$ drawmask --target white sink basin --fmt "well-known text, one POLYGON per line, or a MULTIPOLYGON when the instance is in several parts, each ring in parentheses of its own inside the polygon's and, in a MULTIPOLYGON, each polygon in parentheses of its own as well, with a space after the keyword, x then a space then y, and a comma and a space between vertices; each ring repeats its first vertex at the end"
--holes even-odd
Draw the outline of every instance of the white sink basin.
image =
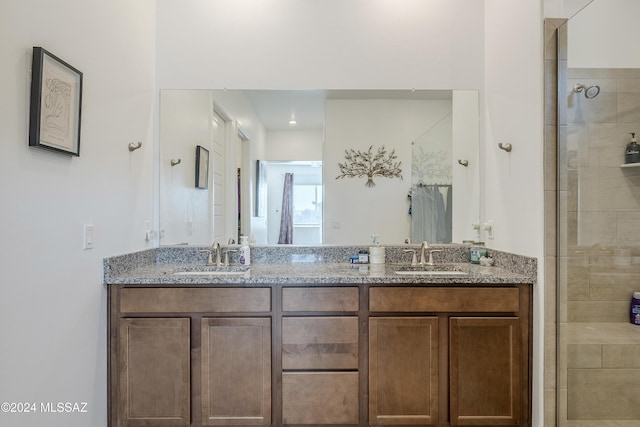
POLYGON ((453 264, 437 264, 439 265, 427 266, 406 266, 398 267, 395 271, 395 273, 400 275, 421 276, 466 276, 468 273, 464 267, 460 267, 453 264))
POLYGON ((178 276, 240 276, 244 275, 248 273, 248 271, 243 272, 241 271, 184 271, 180 272, 176 272, 171 275, 178 276))
POLYGON ((205 266, 201 267, 191 267, 172 272, 171 274, 175 276, 197 276, 204 277, 202 276, 211 277, 248 276, 250 272, 249 268, 245 267, 208 267, 205 266))
POLYGON ((395 273, 401 275, 424 276, 463 276, 469 274, 463 271, 451 270, 396 270, 395 273))

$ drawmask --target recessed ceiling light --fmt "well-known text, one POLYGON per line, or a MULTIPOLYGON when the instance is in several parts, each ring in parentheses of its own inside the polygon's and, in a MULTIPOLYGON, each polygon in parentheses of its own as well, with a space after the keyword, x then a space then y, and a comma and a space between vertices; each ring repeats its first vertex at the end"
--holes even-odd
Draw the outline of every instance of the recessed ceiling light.
POLYGON ((290 125, 294 125, 298 122, 294 119, 291 119, 289 122, 290 125))

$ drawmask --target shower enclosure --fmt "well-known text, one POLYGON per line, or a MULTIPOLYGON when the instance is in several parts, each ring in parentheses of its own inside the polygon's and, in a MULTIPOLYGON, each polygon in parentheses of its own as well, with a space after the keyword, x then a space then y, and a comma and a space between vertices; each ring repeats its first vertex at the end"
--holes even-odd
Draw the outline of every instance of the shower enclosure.
MULTIPOLYGON (((554 319, 547 318, 547 336, 556 340, 547 339, 545 367, 555 368, 556 379, 545 376, 546 395, 555 390, 555 406, 556 420, 546 412, 545 426, 552 425, 575 427, 640 427, 640 327, 629 323, 629 308, 632 291, 640 291, 640 165, 624 165, 625 148, 633 132, 640 132, 640 39, 631 26, 628 38, 622 30, 631 17, 640 15, 640 3, 632 0, 595 0, 569 20, 557 26, 557 57, 547 56, 547 76, 557 74, 556 86, 547 79, 547 159, 554 159, 545 164, 547 206, 546 223, 548 232, 555 226, 555 238, 548 236, 546 251, 546 269, 556 274, 545 283, 548 290, 555 288, 557 310, 554 319), (607 38, 607 43, 593 42, 593 35, 607 38), (612 32, 623 38, 611 44, 612 32), (549 101, 557 88, 556 105, 549 101)), ((545 311, 552 312, 551 299, 547 298, 545 311)))

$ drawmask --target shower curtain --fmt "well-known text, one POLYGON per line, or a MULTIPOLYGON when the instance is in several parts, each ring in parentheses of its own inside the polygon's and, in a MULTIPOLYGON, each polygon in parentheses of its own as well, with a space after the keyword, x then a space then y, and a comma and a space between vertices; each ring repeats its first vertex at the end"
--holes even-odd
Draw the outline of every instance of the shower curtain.
POLYGON ((451 220, 450 216, 451 186, 447 184, 447 203, 445 208, 445 201, 439 185, 418 185, 412 189, 411 202, 411 242, 417 242, 426 241, 432 243, 447 243, 451 242, 451 220))
POLYGON ((278 244, 292 244, 293 236, 293 173, 286 173, 284 180, 281 216, 280 230, 278 244))

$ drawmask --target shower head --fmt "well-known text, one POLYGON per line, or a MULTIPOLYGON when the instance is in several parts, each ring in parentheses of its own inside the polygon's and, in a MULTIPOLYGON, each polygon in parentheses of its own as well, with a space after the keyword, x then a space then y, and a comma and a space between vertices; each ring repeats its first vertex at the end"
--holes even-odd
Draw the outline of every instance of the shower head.
POLYGON ((599 93, 601 88, 597 85, 592 85, 588 87, 582 84, 578 83, 576 83, 573 88, 573 92, 578 93, 583 92, 581 91, 585 90, 585 97, 588 99, 592 99, 596 97, 599 93))

